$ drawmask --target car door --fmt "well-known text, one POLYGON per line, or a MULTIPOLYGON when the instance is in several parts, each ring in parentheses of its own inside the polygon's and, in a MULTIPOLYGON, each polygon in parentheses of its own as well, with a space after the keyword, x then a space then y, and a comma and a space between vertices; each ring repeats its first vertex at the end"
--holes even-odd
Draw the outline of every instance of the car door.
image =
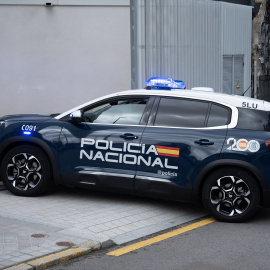
POLYGON ((147 120, 147 109, 151 102, 149 97, 141 96, 143 97, 118 97, 102 101, 95 104, 82 110, 82 123, 74 124, 66 122, 62 130, 60 137, 59 160, 60 173, 66 185, 73 186, 79 186, 83 185, 95 187, 100 189, 117 190, 129 193, 133 193, 134 178, 135 174, 137 158, 140 148, 139 142, 147 120))
POLYGON ((207 101, 190 99, 166 97, 156 98, 149 120, 148 124, 143 133, 141 141, 144 151, 138 161, 137 171, 135 181, 135 189, 137 194, 183 201, 187 201, 191 200, 192 185, 198 173, 203 167, 213 160, 218 159, 226 136, 228 122, 230 121, 231 110, 224 106, 207 101))

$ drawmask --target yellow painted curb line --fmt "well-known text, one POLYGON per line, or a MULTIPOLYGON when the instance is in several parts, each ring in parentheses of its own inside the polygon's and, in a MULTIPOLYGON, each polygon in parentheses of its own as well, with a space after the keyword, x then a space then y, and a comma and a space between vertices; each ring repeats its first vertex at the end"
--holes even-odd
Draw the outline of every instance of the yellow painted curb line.
POLYGON ((150 245, 164 240, 183 233, 206 225, 211 223, 215 221, 215 219, 213 218, 209 218, 204 220, 203 220, 189 225, 172 231, 165 233, 149 239, 130 245, 107 253, 107 255, 116 256, 120 256, 122 255, 141 248, 150 245))
POLYGON ((9 267, 10 268, 5 268, 5 270, 34 270, 44 269, 51 266, 56 265, 56 264, 68 261, 70 259, 87 254, 93 251, 98 250, 101 248, 101 243, 94 241, 90 240, 83 243, 78 246, 61 251, 53 254, 47 255, 37 259, 34 259, 30 261, 9 267))
MULTIPOLYGON (((100 243, 91 240, 81 244, 77 247, 72 248, 56 253, 49 255, 23 263, 9 267, 4 270, 34 270, 44 269, 51 266, 68 261, 70 259, 78 257, 99 249, 102 248, 100 243)), ((118 256, 125 254, 132 251, 152 244, 172 237, 185 232, 198 228, 211 223, 215 221, 215 218, 209 218, 189 225, 160 235, 153 238, 130 245, 111 252, 107 253, 107 255, 118 256)))
POLYGON ((49 255, 35 260, 29 261, 28 260, 27 264, 32 266, 36 268, 34 269, 44 269, 55 264, 61 263, 73 258, 83 255, 88 252, 89 252, 89 249, 85 248, 72 248, 74 249, 69 249, 58 253, 49 255))
POLYGON ((4 268, 4 270, 33 270, 33 267, 25 263, 21 263, 21 264, 9 267, 10 268, 4 268))

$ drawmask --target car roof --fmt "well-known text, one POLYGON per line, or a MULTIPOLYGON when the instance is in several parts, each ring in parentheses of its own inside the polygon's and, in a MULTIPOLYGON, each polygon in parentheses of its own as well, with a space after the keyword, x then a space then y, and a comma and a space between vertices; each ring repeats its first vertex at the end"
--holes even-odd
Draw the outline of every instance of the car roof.
POLYGON ((224 93, 213 92, 194 90, 169 90, 171 91, 165 90, 152 90, 139 89, 135 90, 131 90, 119 92, 116 94, 121 95, 153 95, 166 96, 179 97, 197 99, 207 100, 216 102, 221 103, 225 105, 231 105, 237 107, 261 110, 270 111, 270 103, 266 101, 244 96, 224 94, 224 93), (245 104, 242 103, 245 102, 245 104))
POLYGON ((254 109, 266 111, 270 111, 270 103, 266 101, 261 100, 244 96, 232 95, 222 93, 205 91, 195 90, 185 90, 179 89, 175 90, 155 90, 138 89, 134 90, 128 90, 119 92, 101 97, 82 104, 55 117, 55 119, 60 119, 65 116, 73 112, 82 108, 100 101, 104 99, 111 98, 117 96, 125 96, 144 95, 163 96, 180 97, 185 98, 198 99, 208 101, 217 102, 221 104, 243 108, 254 109))

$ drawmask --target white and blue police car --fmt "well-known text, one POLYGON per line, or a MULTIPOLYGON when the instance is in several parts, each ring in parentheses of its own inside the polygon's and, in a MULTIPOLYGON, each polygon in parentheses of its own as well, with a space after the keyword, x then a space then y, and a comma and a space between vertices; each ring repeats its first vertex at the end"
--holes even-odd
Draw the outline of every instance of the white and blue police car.
POLYGON ((0 134, 0 177, 7 189, 15 195, 24 196, 36 196, 46 191, 51 181, 71 187, 85 187, 187 202, 202 202, 206 208, 217 220, 229 222, 241 222, 251 218, 259 206, 270 207, 270 124, 269 120, 270 103, 252 98, 215 93, 211 89, 201 88, 186 91, 184 82, 160 78, 148 79, 145 89, 120 92, 91 101, 61 114, 49 116, 37 115, 15 115, 1 117, 0 134))

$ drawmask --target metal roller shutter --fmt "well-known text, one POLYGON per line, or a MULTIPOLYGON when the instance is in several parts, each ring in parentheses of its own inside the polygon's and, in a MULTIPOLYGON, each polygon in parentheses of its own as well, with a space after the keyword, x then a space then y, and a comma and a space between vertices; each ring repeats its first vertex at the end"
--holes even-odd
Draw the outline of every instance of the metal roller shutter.
POLYGON ((243 86, 244 80, 244 56, 242 55, 233 55, 229 56, 225 55, 227 56, 223 56, 223 92, 229 94, 233 94, 242 95, 244 92, 243 86))

